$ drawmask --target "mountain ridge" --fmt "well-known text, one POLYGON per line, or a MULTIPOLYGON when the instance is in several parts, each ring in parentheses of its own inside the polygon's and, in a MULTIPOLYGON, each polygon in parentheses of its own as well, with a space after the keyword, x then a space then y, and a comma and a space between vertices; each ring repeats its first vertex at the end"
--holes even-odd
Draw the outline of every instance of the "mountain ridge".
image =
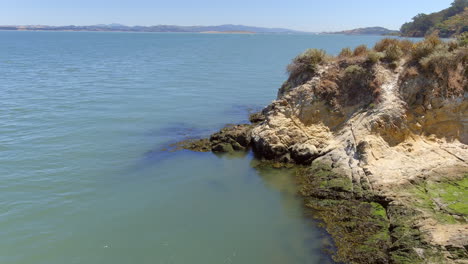
POLYGON ((340 31, 334 32, 323 32, 326 34, 336 34, 355 35, 383 35, 396 34, 400 32, 396 30, 392 30, 382 27, 376 26, 374 27, 366 27, 340 31))
POLYGON ((268 28, 251 26, 228 24, 213 26, 189 26, 167 25, 139 26, 128 26, 116 23, 110 24, 102 24, 83 26, 70 25, 64 26, 31 25, 0 25, 0 30, 13 30, 11 31, 20 30, 43 31, 112 31, 135 32, 176 32, 197 33, 211 31, 223 32, 228 31, 245 31, 257 33, 286 33, 290 34, 297 33, 310 33, 284 28, 268 28))

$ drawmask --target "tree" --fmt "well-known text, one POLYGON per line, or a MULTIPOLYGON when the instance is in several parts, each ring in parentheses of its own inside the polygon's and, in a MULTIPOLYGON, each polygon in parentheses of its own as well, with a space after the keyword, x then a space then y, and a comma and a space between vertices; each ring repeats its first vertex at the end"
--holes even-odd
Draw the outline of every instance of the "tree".
POLYGON ((463 12, 466 7, 468 7, 468 0, 455 0, 451 5, 451 7, 447 9, 446 18, 447 18, 457 14, 463 12))

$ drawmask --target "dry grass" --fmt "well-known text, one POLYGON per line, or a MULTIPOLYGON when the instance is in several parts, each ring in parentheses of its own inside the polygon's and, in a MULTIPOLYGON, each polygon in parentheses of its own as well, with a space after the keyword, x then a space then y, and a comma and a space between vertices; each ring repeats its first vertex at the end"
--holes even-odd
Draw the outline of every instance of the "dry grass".
POLYGON ((366 45, 360 45, 358 46, 354 49, 353 54, 355 56, 364 56, 368 53, 368 49, 366 45))
POLYGON ((399 45, 392 44, 387 47, 386 48, 384 54, 385 52, 385 60, 389 61, 387 62, 392 62, 400 60, 404 54, 399 45))
POLYGON ((375 51, 382 52, 386 51, 390 46, 396 46, 400 48, 402 52, 406 54, 407 53, 412 50, 414 44, 412 41, 405 39, 402 40, 394 38, 384 38, 375 44, 374 49, 375 51))
POLYGON ((402 74, 402 79, 404 80, 413 79, 419 76, 420 74, 420 73, 417 67, 413 66, 406 67, 402 74))
POLYGON ((393 45, 398 45, 399 41, 398 39, 392 38, 384 38, 375 44, 374 49, 375 51, 380 52, 384 52, 387 48, 388 46, 393 45))
POLYGON ((373 68, 366 62, 362 62, 361 64, 355 64, 347 66, 344 64, 340 65, 336 64, 325 73, 320 80, 319 84, 313 87, 315 95, 321 100, 325 101, 327 104, 335 109, 342 109, 343 107, 355 105, 367 105, 378 101, 380 97, 380 88, 381 82, 375 78, 377 78, 373 68))
POLYGON ((414 46, 414 42, 410 41, 411 40, 403 39, 405 40, 400 40, 400 43, 399 41, 398 45, 403 52, 403 53, 407 54, 408 53, 412 50, 414 46))
POLYGON ((389 69, 396 69, 400 64, 403 69, 400 81, 404 82, 412 79, 423 78, 435 84, 433 88, 423 90, 434 96, 450 97, 463 96, 463 92, 468 92, 468 40, 467 34, 456 42, 443 42, 437 36, 431 35, 422 41, 415 43, 409 40, 389 38, 383 39, 377 43, 373 49, 368 49, 365 45, 361 45, 352 50, 348 48, 342 49, 338 56, 334 58, 330 57, 322 50, 311 49, 296 57, 288 67, 290 77, 284 90, 291 89, 299 84, 303 84, 312 78, 320 65, 327 63, 328 69, 322 76, 318 85, 313 88, 316 96, 331 106, 338 109, 347 106, 360 104, 364 105, 378 102, 380 97, 382 80, 379 80, 375 71, 378 64, 389 69))
POLYGON ((423 58, 429 55, 435 50, 436 46, 434 46, 430 43, 424 41, 416 44, 415 43, 415 47, 412 50, 410 56, 410 60, 416 62, 418 62, 423 58))
POLYGON ((440 38, 439 38, 437 33, 435 31, 434 33, 430 35, 425 38, 424 42, 430 43, 431 45, 436 46, 444 43, 443 42, 440 38))
POLYGON ((411 53, 409 60, 411 67, 407 68, 402 76, 402 80, 405 81, 421 77, 432 81, 435 85, 431 90, 431 96, 439 96, 444 98, 461 97, 466 92, 468 92, 468 49, 467 45, 460 45, 460 42, 443 42, 435 36, 431 35, 424 40, 416 44, 411 53))
POLYGON ((377 76, 372 68, 367 68, 363 65, 351 65, 344 69, 341 74, 339 82, 341 96, 339 101, 341 106, 348 106, 352 105, 363 104, 367 105, 378 100, 380 95, 380 81, 376 79, 377 76))
POLYGON ((348 47, 342 49, 338 56, 340 58, 345 58, 352 57, 353 55, 353 51, 348 47))
POLYGON ((465 47, 451 52, 447 49, 440 48, 420 60, 420 64, 423 72, 427 77, 435 78, 438 83, 440 88, 434 91, 439 96, 447 97, 460 96, 468 89, 466 85, 467 74, 468 48, 465 47))

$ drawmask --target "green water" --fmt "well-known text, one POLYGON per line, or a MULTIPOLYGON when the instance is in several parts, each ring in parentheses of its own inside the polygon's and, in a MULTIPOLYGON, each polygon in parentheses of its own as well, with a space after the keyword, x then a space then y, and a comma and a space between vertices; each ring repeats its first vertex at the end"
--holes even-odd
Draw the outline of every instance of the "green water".
POLYGON ((248 111, 258 109, 275 98, 277 89, 285 79, 285 66, 296 54, 309 47, 323 48, 335 54, 344 46, 355 46, 362 43, 373 44, 380 37, 346 36, 158 34, 61 32, 4 32, 0 36, 0 264, 118 263, 324 263, 327 259, 320 253, 322 234, 311 220, 304 217, 300 202, 294 195, 294 185, 285 171, 257 171, 251 167, 251 154, 238 158, 187 152, 160 152, 161 148, 184 137, 206 135, 226 124, 246 121, 248 111))

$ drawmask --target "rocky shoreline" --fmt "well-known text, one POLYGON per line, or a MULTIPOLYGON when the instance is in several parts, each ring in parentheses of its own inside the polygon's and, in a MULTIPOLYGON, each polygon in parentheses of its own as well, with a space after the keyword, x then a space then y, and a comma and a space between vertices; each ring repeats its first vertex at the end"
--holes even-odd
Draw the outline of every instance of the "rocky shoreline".
MULTIPOLYGON (((291 150, 294 157, 300 157, 300 163, 263 160, 258 166, 266 166, 276 168, 288 168, 292 170, 299 189, 299 194, 303 199, 305 207, 309 212, 332 237, 337 249, 333 257, 336 262, 343 263, 449 263, 448 260, 459 260, 462 264, 468 256, 465 242, 467 229, 466 225, 460 226, 459 243, 452 245, 440 246, 429 243, 418 225, 418 221, 425 218, 424 213, 416 209, 422 204, 426 204, 428 208, 438 211, 438 215, 445 221, 452 222, 451 217, 455 217, 461 222, 465 223, 466 215, 461 213, 452 214, 431 204, 434 197, 426 196, 425 183, 415 183, 408 191, 411 199, 415 196, 415 201, 406 203, 401 201, 397 201, 388 196, 384 196, 372 191, 371 187, 367 181, 356 182, 348 178, 345 173, 329 164, 319 162, 315 162, 308 166, 301 165, 304 160, 313 159, 313 154, 297 148, 291 150)), ((247 151, 252 149, 251 138, 251 133, 256 123, 251 124, 230 125, 215 133, 210 138, 184 141, 177 143, 178 148, 201 152, 228 153, 240 151, 247 151)), ((455 189, 463 195, 467 193, 468 183, 466 175, 458 180, 449 177, 441 182, 431 182, 434 190, 441 191, 455 189), (438 189, 436 185, 445 185, 438 189)), ((261 157, 256 149, 253 154, 261 157)))
POLYGON ((344 49, 338 58, 329 58, 322 51, 310 50, 298 56, 289 67, 290 77, 279 90, 278 99, 258 113, 250 115, 251 124, 231 125, 205 139, 184 141, 176 144, 176 149, 219 153, 252 150, 258 159, 264 161, 267 166, 292 168, 299 188, 298 194, 303 198, 305 206, 333 238, 338 251, 333 254, 334 261, 348 263, 468 263, 468 128, 466 123, 468 119, 468 69, 468 47, 429 38, 422 42, 414 44, 396 40, 382 40, 372 51, 360 46, 353 51, 344 49))

